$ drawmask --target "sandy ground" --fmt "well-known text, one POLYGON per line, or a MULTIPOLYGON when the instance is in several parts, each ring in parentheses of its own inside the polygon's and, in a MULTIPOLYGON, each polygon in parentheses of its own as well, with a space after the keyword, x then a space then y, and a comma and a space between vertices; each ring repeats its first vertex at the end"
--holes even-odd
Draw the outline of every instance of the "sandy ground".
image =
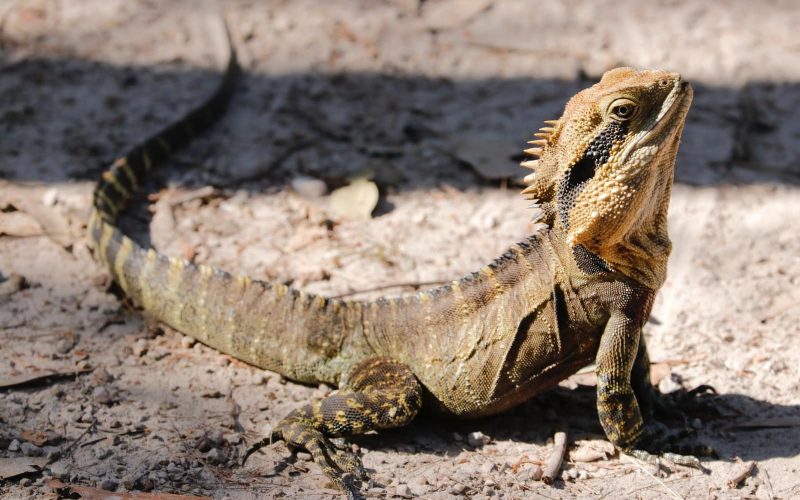
MULTIPOLYGON (((721 458, 704 462, 707 472, 666 464, 667 475, 624 457, 610 456, 594 413, 590 376, 570 380, 562 388, 494 418, 460 423, 420 419, 408 428, 354 439, 374 480, 363 489, 369 497, 476 498, 791 498, 800 496, 800 189, 800 10, 793 1, 659 2, 535 2, 488 0, 397 2, 236 1, 223 3, 246 71, 226 119, 166 167, 149 200, 143 196, 124 223, 140 239, 164 252, 264 279, 275 279, 319 293, 373 296, 455 278, 489 261, 530 230, 525 203, 503 177, 519 175, 517 154, 542 120, 557 117, 566 99, 613 66, 661 67, 679 71, 697 88, 679 159, 670 222, 674 248, 668 280, 658 299, 647 332, 652 360, 659 362, 662 390, 710 384, 720 393, 712 399, 723 416, 696 425, 721 458), (309 176, 332 190, 366 174, 380 187, 380 201, 370 221, 341 216, 330 196, 311 193, 309 176), (570 448, 561 479, 549 487, 536 479, 536 463, 549 457, 554 430, 567 429, 570 448), (737 488, 726 485, 741 466, 736 459, 757 464, 737 488)), ((56 498, 51 481, 107 490, 165 492, 221 498, 337 497, 323 475, 302 453, 294 462, 284 445, 270 446, 240 467, 243 450, 288 411, 332 389, 296 385, 222 355, 147 320, 110 292, 107 274, 91 259, 83 236, 93 180, 110 160, 204 96, 215 84, 220 64, 218 38, 208 26, 216 11, 210 3, 113 0, 5 0, 0 3, 0 381, 0 473, 1 498, 56 498)))

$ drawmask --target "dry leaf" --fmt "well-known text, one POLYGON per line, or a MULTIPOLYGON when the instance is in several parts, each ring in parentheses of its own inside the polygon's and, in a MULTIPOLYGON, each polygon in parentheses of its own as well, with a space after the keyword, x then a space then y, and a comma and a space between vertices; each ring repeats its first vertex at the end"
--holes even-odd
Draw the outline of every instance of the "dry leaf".
POLYGON ((605 460, 610 456, 615 455, 615 450, 613 446, 610 442, 603 440, 580 440, 575 442, 576 448, 570 451, 569 455, 572 462, 591 462, 605 460))
POLYGON ((26 441, 40 447, 49 444, 56 444, 64 438, 60 434, 50 431, 22 431, 19 436, 26 441))
POLYGON ((518 162, 511 159, 513 155, 520 152, 520 144, 516 144, 504 137, 487 134, 474 134, 462 135, 453 139, 448 146, 450 154, 467 163, 483 178, 493 180, 497 179, 520 178, 530 172, 519 166, 518 162))
POLYGON ((22 475, 37 472, 46 464, 48 459, 45 457, 16 457, 14 458, 0 458, 0 479, 10 479, 22 475))
POLYGON ((377 185, 375 183, 364 178, 360 178, 355 180, 347 186, 342 187, 333 191, 330 196, 330 201, 332 209, 340 216, 352 219, 369 219, 378 202, 379 192, 377 185))
POLYGON ((73 368, 60 371, 53 371, 49 370, 11 376, 0 376, 0 388, 6 388, 35 382, 50 378, 54 379, 72 377, 91 371, 90 369, 71 369, 73 368))
POLYGON ((0 214, 0 236, 25 237, 38 236, 43 234, 43 230, 34 217, 22 212, 19 211, 0 214))

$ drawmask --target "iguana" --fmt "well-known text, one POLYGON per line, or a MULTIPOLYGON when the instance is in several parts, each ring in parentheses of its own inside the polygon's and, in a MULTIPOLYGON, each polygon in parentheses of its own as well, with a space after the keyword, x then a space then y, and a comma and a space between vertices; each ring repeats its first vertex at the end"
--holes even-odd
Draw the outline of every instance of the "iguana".
POLYGON ((533 159, 522 164, 533 169, 523 194, 538 201, 544 227, 512 247, 494 262, 452 283, 412 295, 368 301, 343 300, 305 293, 278 283, 268 283, 171 258, 140 246, 118 228, 116 219, 145 176, 170 154, 211 125, 226 107, 238 70, 234 49, 219 87, 206 102, 115 161, 103 175, 95 189, 88 231, 95 254, 127 296, 163 323, 235 358, 302 383, 325 383, 338 387, 338 392, 293 410, 252 450, 272 440, 283 440, 288 446, 307 450, 325 474, 352 497, 359 491, 350 477, 366 478, 359 457, 334 444, 334 438, 407 425, 424 406, 435 413, 459 417, 477 417, 499 413, 548 389, 586 365, 596 363, 598 417, 608 439, 622 452, 645 459, 665 455, 682 464, 696 463, 695 455, 709 455, 712 450, 687 439, 688 431, 670 430, 652 417, 660 399, 649 380, 649 362, 642 329, 650 313, 655 294, 664 281, 671 245, 667 232, 667 215, 677 151, 693 90, 677 73, 616 68, 604 74, 600 82, 570 98, 560 119, 547 122, 526 151, 533 159))

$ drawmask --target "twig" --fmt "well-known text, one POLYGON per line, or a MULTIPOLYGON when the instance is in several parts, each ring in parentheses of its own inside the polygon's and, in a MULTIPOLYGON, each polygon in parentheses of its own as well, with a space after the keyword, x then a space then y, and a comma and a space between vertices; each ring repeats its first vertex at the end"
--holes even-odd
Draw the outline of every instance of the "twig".
POLYGON ((736 472, 727 482, 728 488, 735 488, 743 481, 750 476, 755 466, 755 461, 749 461, 741 464, 740 468, 736 472))
MULTIPOLYGON (((659 478, 644 467, 642 461, 634 457, 628 455, 622 454, 622 456, 628 459, 633 463, 639 467, 639 469, 648 475, 665 489, 677 500, 685 500, 685 498, 672 489, 666 485, 666 483, 659 478)), ((657 462, 658 467, 660 467, 660 463, 657 462)), ((627 492, 626 495, 628 495, 632 492, 627 492)), ((638 488, 641 489, 646 489, 644 488, 638 488)))
POLYGON ((566 432, 560 431, 555 433, 554 440, 554 448, 546 463, 542 477, 542 481, 546 484, 550 485, 560 472, 566 448, 566 432))
POLYGON ((773 500, 775 498, 775 494, 773 488, 770 477, 766 468, 763 471, 769 491, 769 500, 773 500))

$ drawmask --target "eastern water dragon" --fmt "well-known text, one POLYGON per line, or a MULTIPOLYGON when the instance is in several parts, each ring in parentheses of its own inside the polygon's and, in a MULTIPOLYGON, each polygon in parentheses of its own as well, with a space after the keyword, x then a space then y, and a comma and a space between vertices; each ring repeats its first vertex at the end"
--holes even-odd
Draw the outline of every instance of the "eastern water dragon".
POLYGON ((606 72, 601 81, 571 98, 559 119, 548 122, 537 135, 524 166, 533 169, 523 194, 535 199, 542 212, 542 229, 515 245, 489 265, 447 285, 414 294, 371 301, 342 300, 306 293, 279 283, 259 281, 162 255, 151 248, 143 248, 119 229, 117 218, 146 175, 169 155, 210 126, 225 111, 238 71, 234 50, 218 89, 200 106, 120 157, 104 172, 95 192, 87 231, 96 255, 129 298, 163 323, 233 357, 301 383, 334 385, 339 391, 290 412, 258 446, 277 439, 308 451, 327 476, 352 497, 365 473, 358 456, 334 444, 334 438, 407 425, 423 407, 453 417, 477 417, 499 413, 548 389, 588 364, 596 363, 598 416, 607 437, 619 450, 641 458, 664 456, 688 465, 712 451, 688 439, 686 431, 669 429, 652 417, 660 397, 650 384, 648 355, 642 332, 657 291, 664 281, 671 245, 667 232, 667 215, 677 151, 693 90, 677 73, 619 68, 606 72))

